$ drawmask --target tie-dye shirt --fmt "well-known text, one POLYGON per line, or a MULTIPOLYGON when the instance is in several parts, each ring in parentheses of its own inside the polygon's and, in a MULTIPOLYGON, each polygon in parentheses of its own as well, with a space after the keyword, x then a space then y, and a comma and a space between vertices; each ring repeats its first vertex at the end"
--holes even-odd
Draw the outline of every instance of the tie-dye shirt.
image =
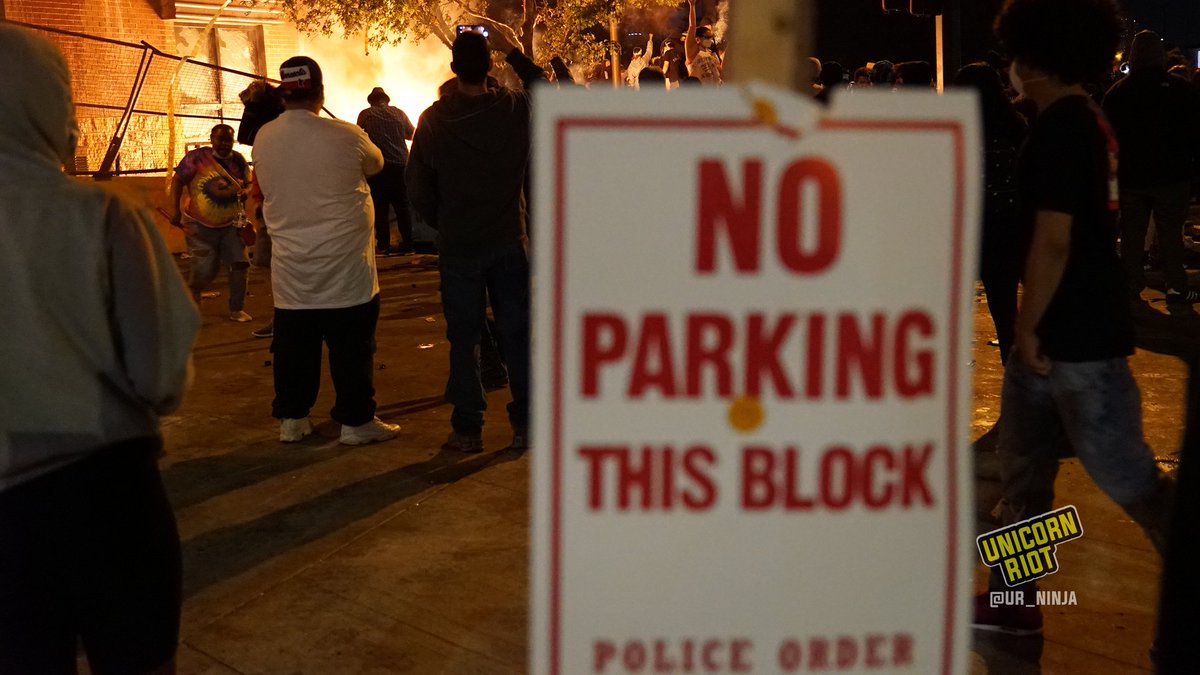
POLYGON ((176 177, 187 185, 187 199, 184 213, 190 219, 212 228, 225 227, 235 222, 243 209, 237 195, 247 181, 248 165, 243 156, 233 151, 229 157, 223 159, 216 156, 211 147, 202 147, 187 153, 175 170, 176 177))

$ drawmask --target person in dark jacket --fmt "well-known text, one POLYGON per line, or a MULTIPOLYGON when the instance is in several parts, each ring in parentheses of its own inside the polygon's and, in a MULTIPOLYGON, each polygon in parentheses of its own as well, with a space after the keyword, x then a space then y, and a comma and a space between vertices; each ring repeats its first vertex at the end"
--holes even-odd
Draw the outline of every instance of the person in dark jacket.
POLYGON ((486 77, 492 66, 488 38, 476 32, 462 32, 453 43, 451 67, 457 78, 457 90, 448 92, 421 115, 406 171, 410 201, 425 222, 437 230, 442 299, 450 350, 450 370, 446 398, 454 407, 447 447, 467 452, 481 452, 483 415, 486 406, 477 353, 487 302, 491 304, 507 366, 512 400, 508 407, 514 449, 528 448, 530 291, 526 227, 525 183, 530 157, 530 85, 545 78, 544 72, 521 52, 519 44, 508 28, 490 21, 487 27, 494 47, 507 54, 507 60, 521 78, 526 91, 517 92, 490 85, 486 77))
POLYGON ((1015 341, 1015 320, 1017 312, 1017 294, 1023 260, 1016 221, 1017 213, 1016 159, 1027 130, 1027 122, 1015 109, 1005 93, 1004 86, 996 70, 986 63, 969 64, 959 71, 954 81, 955 86, 975 89, 979 93, 984 133, 984 214, 980 256, 980 278, 984 286, 989 311, 994 322, 1002 363, 1006 363, 1010 351, 1015 341))
POLYGON ((1195 121, 1200 118, 1200 93, 1186 81, 1167 72, 1164 48, 1158 34, 1143 30, 1134 38, 1130 52, 1131 73, 1108 90, 1102 106, 1113 127, 1120 147, 1119 182, 1121 257, 1131 296, 1137 296, 1143 287, 1143 245, 1151 215, 1155 220, 1160 257, 1167 286, 1167 302, 1200 303, 1200 292, 1188 288, 1183 262, 1182 229, 1187 216, 1196 157, 1200 152, 1200 136, 1195 121))

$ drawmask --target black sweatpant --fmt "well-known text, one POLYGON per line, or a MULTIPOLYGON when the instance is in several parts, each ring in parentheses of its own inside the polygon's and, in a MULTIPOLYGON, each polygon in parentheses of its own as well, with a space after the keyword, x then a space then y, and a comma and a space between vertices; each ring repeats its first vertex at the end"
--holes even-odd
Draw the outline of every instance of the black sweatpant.
POLYGON ((181 553, 175 520, 156 464, 162 439, 155 437, 125 441, 101 449, 65 467, 0 492, 0 674, 74 675, 77 638, 83 643, 92 671, 98 675, 149 672, 173 660, 179 635, 181 596, 181 553))
POLYGON ((371 421, 375 417, 376 406, 373 384, 373 356, 376 348, 375 333, 381 302, 377 295, 367 303, 346 308, 302 310, 275 309, 272 349, 275 393, 271 414, 276 418, 300 419, 307 417, 317 398, 320 387, 322 344, 328 345, 330 374, 337 395, 330 416, 336 421, 347 426, 357 426, 371 421))

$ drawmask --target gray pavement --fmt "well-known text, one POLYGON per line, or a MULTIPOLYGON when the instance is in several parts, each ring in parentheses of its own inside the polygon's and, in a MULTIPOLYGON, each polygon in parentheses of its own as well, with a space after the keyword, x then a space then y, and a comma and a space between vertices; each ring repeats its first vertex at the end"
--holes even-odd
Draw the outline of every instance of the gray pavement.
MULTIPOLYGON (((249 325, 226 321, 225 296, 204 301, 205 323, 196 352, 196 382, 181 411, 165 421, 164 477, 178 518, 186 566, 180 674, 287 673, 524 673, 527 631, 528 457, 505 449, 511 435, 504 417, 505 390, 491 393, 483 455, 470 456, 438 450, 448 431, 449 408, 442 401, 447 355, 433 256, 380 259, 383 304, 379 326, 376 382, 380 418, 404 425, 399 439, 354 449, 337 444, 337 426, 327 418, 333 390, 326 378, 314 415, 318 434, 299 444, 281 445, 268 409, 272 395, 269 340, 254 340, 248 332, 269 318, 270 299, 262 270, 252 271, 247 310, 257 319, 249 325)), ((1089 482, 1077 463, 1069 461, 1059 477, 1059 503, 1077 505, 1086 536, 1059 549, 1061 569, 1044 587, 1077 592, 1078 606, 1048 609, 1044 639, 996 639, 977 634, 972 673, 1106 673, 1147 671, 1160 563, 1139 530, 1089 482)), ((1186 373, 1178 358, 1140 350, 1133 364, 1143 391, 1149 441, 1169 464, 1180 440, 1186 373)), ((976 309, 974 432, 979 437, 995 422, 1001 371, 984 303, 976 309)), ((994 504, 998 484, 979 481, 980 511, 994 504)), ((1191 322, 1195 317, 1163 317, 1166 321, 1191 322)), ((976 583, 982 590, 984 574, 980 565, 976 583)))

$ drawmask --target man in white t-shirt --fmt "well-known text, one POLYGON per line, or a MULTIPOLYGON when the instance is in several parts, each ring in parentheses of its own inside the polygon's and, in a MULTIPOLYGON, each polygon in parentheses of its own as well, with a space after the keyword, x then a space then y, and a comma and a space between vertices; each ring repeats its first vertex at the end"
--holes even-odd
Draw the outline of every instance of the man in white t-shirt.
POLYGON ((346 122, 318 117, 324 102, 323 78, 318 64, 309 57, 295 56, 282 63, 280 92, 287 110, 257 133, 252 153, 258 180, 264 196, 263 215, 272 244, 271 270, 275 311, 273 353, 275 396, 272 415, 281 420, 280 441, 296 442, 313 432, 308 416, 319 391, 322 343, 328 346, 330 374, 337 393, 331 417, 341 424, 340 442, 355 445, 395 438, 400 426, 381 422, 374 412, 373 361, 379 306, 379 288, 374 251, 374 213, 366 178, 379 172, 384 164, 382 153, 359 127, 346 122))

